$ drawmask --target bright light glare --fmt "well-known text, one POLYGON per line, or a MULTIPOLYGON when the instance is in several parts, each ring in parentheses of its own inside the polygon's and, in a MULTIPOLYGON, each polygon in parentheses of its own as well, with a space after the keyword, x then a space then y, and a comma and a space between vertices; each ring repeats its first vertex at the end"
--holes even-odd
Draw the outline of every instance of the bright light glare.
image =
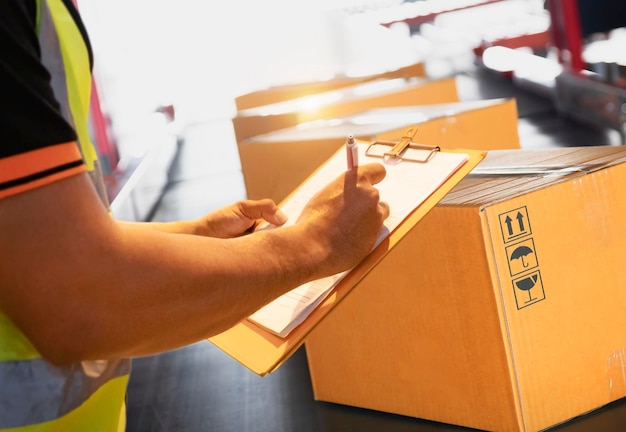
POLYGON ((487 48, 483 54, 483 63, 490 69, 501 72, 513 72, 517 78, 539 78, 542 80, 554 79, 561 71, 561 66, 557 63, 551 60, 526 52, 498 46, 487 48))
POLYGON ((307 96, 283 102, 263 106, 246 110, 248 112, 263 116, 270 115, 275 115, 288 113, 305 111, 310 112, 337 102, 343 98, 341 91, 331 91, 315 95, 307 96))
POLYGON ((494 46, 486 49, 483 54, 482 58, 484 65, 490 69, 501 72, 509 72, 514 70, 520 59, 517 52, 514 50, 498 46, 494 46))
POLYGON ((420 112, 402 113, 395 113, 391 112, 386 114, 380 113, 367 114, 355 116, 351 118, 352 123, 359 125, 366 124, 394 124, 398 123, 403 124, 419 123, 427 121, 429 117, 420 112))

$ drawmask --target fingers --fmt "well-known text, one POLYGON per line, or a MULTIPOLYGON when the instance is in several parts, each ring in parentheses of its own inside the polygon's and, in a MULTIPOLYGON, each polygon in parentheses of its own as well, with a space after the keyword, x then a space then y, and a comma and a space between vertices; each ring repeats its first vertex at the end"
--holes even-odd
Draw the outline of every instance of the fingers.
MULTIPOLYGON (((359 167, 359 173, 362 177, 360 178, 364 181, 368 182, 372 186, 380 182, 384 179, 386 175, 386 169, 382 164, 376 163, 368 164, 359 167)), ((390 211, 388 203, 379 200, 378 205, 378 209, 383 221, 389 216, 390 211)))
POLYGON ((382 218, 382 220, 384 220, 388 217, 390 213, 390 209, 388 203, 383 201, 380 201, 378 205, 382 218))
POLYGON ((287 221, 287 217, 280 209, 272 199, 264 199, 262 200, 247 200, 237 203, 240 211, 243 216, 251 220, 257 220, 262 219, 274 225, 282 225, 287 221))
POLYGON ((384 165, 377 163, 368 164, 359 166, 358 171, 363 177, 373 185, 381 182, 385 178, 386 174, 386 170, 384 165))
POLYGON ((282 225, 287 222, 287 215, 282 212, 278 207, 276 207, 276 211, 274 213, 264 214, 263 219, 272 224, 278 226, 282 225))

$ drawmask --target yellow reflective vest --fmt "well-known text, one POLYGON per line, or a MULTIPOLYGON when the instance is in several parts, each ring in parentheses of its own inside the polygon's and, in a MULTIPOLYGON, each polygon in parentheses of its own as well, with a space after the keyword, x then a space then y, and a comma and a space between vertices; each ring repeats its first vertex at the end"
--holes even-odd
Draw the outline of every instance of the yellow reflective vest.
MULTIPOLYGON (((78 432, 123 432, 125 428, 125 396, 130 370, 130 360, 115 360, 87 361, 58 368, 44 360, 24 335, 4 314, 0 311, 0 431, 39 432, 49 431, 78 432)), ((41 60, 50 72, 55 95, 61 105, 63 114, 77 132, 80 152, 103 202, 107 204, 95 150, 91 143, 88 122, 91 87, 91 73, 88 49, 79 28, 62 0, 37 0, 37 31, 41 48, 41 60)))

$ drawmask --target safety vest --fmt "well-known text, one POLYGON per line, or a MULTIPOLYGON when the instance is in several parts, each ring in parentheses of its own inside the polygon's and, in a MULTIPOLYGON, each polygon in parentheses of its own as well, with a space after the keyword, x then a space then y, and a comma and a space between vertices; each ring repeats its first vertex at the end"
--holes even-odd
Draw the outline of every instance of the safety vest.
MULTIPOLYGON (((87 361, 61 367, 57 367, 44 360, 26 337, 5 315, 0 312, 0 431, 39 432, 57 431, 68 432, 123 432, 125 428, 125 396, 130 370, 130 360, 115 360, 87 361)), ((91 86, 91 68, 87 47, 78 27, 62 0, 37 0, 37 30, 41 47, 42 62, 51 73, 54 92, 61 105, 63 114, 74 127, 78 136, 78 143, 83 159, 101 197, 106 205, 106 194, 101 179, 95 150, 90 139, 88 121, 91 86)))

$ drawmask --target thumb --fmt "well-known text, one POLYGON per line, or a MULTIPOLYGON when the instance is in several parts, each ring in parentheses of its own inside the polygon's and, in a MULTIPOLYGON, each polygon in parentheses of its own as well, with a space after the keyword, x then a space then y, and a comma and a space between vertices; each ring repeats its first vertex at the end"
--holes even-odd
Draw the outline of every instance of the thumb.
POLYGON ((359 167, 360 174, 363 174, 366 179, 373 185, 380 183, 384 179, 386 175, 386 171, 385 167, 381 164, 377 163, 373 163, 365 165, 359 167))
POLYGON ((262 219, 274 225, 282 225, 286 222, 288 218, 276 204, 272 199, 264 199, 262 200, 248 200, 240 202, 240 210, 242 215, 252 220, 262 219))

